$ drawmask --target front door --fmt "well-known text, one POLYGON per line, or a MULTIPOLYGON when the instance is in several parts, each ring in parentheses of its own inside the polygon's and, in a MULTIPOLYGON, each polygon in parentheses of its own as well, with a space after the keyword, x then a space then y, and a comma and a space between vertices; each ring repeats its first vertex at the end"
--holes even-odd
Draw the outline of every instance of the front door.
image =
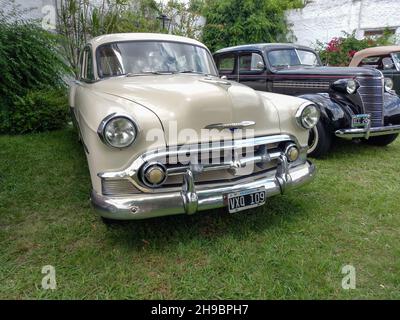
POLYGON ((266 76, 266 65, 261 53, 255 52, 241 52, 238 57, 239 79, 240 82, 256 90, 263 91, 267 91, 266 76))

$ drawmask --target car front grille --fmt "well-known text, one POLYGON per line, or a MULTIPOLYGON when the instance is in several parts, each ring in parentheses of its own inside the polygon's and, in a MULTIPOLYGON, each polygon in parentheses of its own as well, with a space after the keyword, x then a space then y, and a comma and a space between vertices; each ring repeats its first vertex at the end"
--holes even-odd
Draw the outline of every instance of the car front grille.
POLYGON ((285 151, 286 146, 297 143, 290 136, 286 135, 280 135, 276 136, 263 137, 246 140, 229 142, 229 147, 222 146, 221 149, 214 149, 209 145, 199 145, 198 150, 198 159, 207 160, 194 165, 190 160, 189 163, 181 163, 174 158, 176 155, 175 151, 167 150, 159 152, 149 152, 140 157, 132 163, 131 168, 135 168, 133 175, 123 177, 123 173, 119 172, 112 178, 102 177, 102 194, 110 196, 118 196, 138 194, 142 192, 149 193, 157 193, 179 191, 182 187, 184 177, 188 169, 194 173, 196 187, 200 190, 216 186, 232 185, 241 182, 254 180, 260 178, 268 172, 277 168, 281 156, 285 151), (162 163, 165 167, 168 173, 167 179, 162 185, 156 188, 150 188, 142 181, 143 177, 141 173, 146 164, 155 162, 162 163), (239 152, 239 161, 249 161, 247 171, 242 172, 235 167, 237 158, 239 152), (239 148, 235 145, 239 141, 239 148), (251 150, 250 154, 246 153, 251 150), (230 154, 235 156, 229 157, 230 154))
POLYGON ((363 106, 364 112, 371 115, 371 127, 378 127, 383 126, 384 119, 383 112, 383 77, 358 77, 357 80, 360 85, 358 92, 360 96, 363 106))

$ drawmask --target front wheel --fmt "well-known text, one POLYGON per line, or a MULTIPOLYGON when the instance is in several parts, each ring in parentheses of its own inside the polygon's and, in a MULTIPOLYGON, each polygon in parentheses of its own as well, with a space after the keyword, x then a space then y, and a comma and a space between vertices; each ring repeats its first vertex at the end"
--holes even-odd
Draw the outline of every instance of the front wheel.
POLYGON ((331 147, 332 143, 332 136, 329 131, 328 131, 320 120, 315 127, 311 129, 308 143, 309 147, 307 154, 311 157, 318 158, 325 156, 329 151, 331 147))
POLYGON ((366 139, 366 143, 371 145, 378 146, 386 146, 390 144, 395 141, 399 134, 392 134, 388 135, 378 136, 370 137, 367 141, 366 139))

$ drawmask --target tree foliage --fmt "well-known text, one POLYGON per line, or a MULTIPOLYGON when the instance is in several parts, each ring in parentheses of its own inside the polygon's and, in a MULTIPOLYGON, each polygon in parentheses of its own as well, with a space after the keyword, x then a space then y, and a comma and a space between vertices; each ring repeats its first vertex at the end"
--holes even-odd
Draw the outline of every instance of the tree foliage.
POLYGON ((154 0, 103 0, 99 3, 94 3, 88 0, 60 0, 57 24, 57 31, 62 37, 62 47, 69 64, 76 74, 78 65, 79 51, 89 39, 103 34, 127 32, 154 32, 159 31, 159 23, 157 20, 159 10, 158 5, 154 0))
POLYGON ((285 10, 295 8, 299 8, 304 6, 304 1, 300 0, 221 0, 217 1, 211 0, 207 0, 203 12, 206 22, 203 32, 203 42, 212 50, 217 50, 224 47, 249 43, 272 42, 286 41, 289 30, 285 17, 285 10))
POLYGON ((177 35, 188 37, 196 39, 200 39, 204 23, 204 17, 202 17, 202 11, 204 7, 204 0, 190 0, 186 2, 179 0, 170 0, 163 5, 161 2, 159 11, 166 15, 167 17, 171 19, 171 23, 170 27, 168 31, 172 34, 177 35))

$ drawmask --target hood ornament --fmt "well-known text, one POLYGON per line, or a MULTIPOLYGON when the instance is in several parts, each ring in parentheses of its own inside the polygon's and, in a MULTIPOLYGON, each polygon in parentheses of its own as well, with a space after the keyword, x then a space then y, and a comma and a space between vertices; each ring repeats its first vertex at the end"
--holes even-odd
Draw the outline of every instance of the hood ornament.
POLYGON ((245 128, 246 127, 251 126, 256 124, 256 122, 252 121, 241 121, 243 122, 231 123, 221 123, 211 124, 206 126, 205 129, 228 129, 232 130, 245 128))

